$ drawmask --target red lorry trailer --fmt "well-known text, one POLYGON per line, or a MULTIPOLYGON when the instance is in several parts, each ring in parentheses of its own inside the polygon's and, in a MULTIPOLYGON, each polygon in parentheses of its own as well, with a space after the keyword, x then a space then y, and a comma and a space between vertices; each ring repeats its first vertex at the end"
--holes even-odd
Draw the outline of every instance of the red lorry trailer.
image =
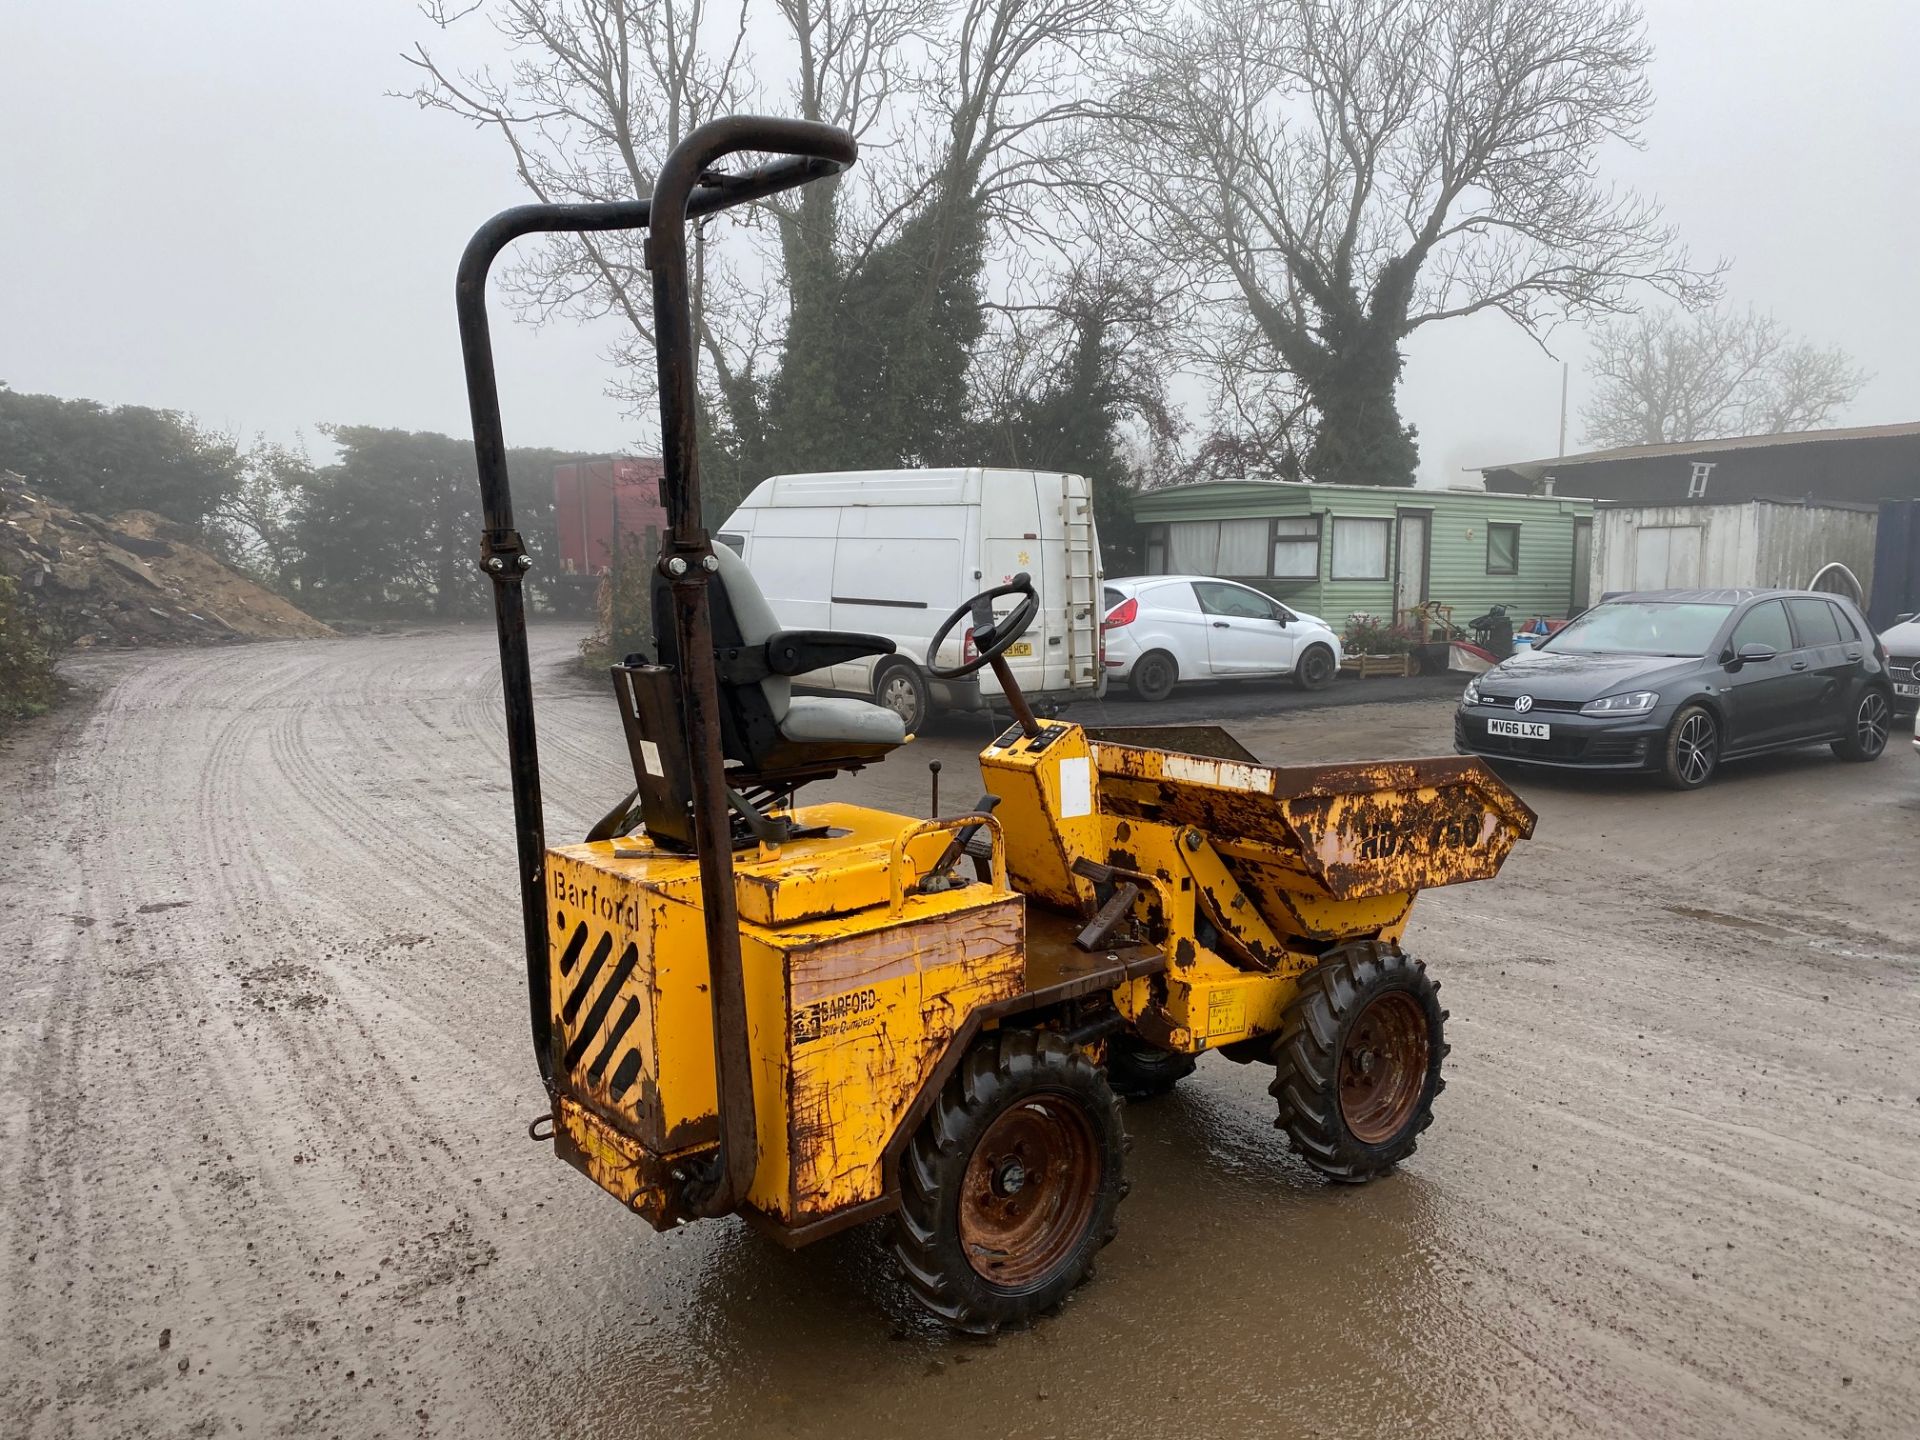
POLYGON ((608 572, 614 562, 616 537, 626 543, 628 555, 638 554, 644 563, 652 563, 667 521, 658 494, 663 464, 658 458, 615 457, 556 466, 554 473, 554 505, 560 575, 592 580, 608 572))

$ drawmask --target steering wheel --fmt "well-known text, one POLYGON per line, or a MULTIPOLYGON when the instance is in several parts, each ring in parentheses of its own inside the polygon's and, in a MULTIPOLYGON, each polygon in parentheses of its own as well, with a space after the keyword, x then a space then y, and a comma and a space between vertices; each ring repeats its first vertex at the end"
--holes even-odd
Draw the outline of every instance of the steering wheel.
POLYGON ((933 677, 945 680, 961 679, 972 675, 1009 650, 1031 625, 1039 610, 1039 601, 1027 572, 1020 572, 1008 583, 980 593, 950 613, 930 642, 926 655, 926 669, 933 677), (935 663, 935 658, 943 642, 957 624, 970 616, 973 623, 973 640, 977 653, 974 659, 951 668, 940 668, 935 663), (993 600, 1010 595, 1019 595, 1023 598, 1010 615, 996 622, 993 612, 993 600))

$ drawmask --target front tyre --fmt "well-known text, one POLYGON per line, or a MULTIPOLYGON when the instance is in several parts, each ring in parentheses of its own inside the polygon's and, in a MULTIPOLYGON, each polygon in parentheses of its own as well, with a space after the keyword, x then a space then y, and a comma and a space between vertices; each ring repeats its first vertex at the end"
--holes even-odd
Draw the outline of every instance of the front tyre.
POLYGON ((1324 645, 1312 645, 1303 653, 1296 667, 1295 680, 1300 688, 1307 691, 1317 691, 1329 685, 1337 672, 1332 650, 1324 645))
POLYGON ((1004 1030, 983 1038, 970 1050, 903 1157, 894 1249, 905 1280, 919 1302, 956 1330, 985 1335, 1023 1324, 1058 1306, 1090 1273, 1096 1252, 1113 1238, 1115 1210, 1126 1191, 1121 1105, 1104 1077, 1083 1052, 1045 1031, 1004 1030))
POLYGON ((1432 1123, 1432 1102, 1444 1086, 1440 1068, 1447 1049, 1437 987, 1422 965, 1392 945, 1364 944, 1330 954, 1302 978, 1299 992, 1287 1007, 1273 1052, 1277 1075, 1269 1090, 1280 1103, 1276 1125, 1288 1132, 1294 1151, 1325 1176, 1343 1183, 1364 1183, 1386 1172, 1415 1151, 1418 1136, 1432 1123))
POLYGON ((1716 716, 1702 705, 1690 704, 1682 707, 1675 716, 1667 734, 1661 754, 1660 775, 1664 784, 1675 790, 1693 790, 1705 785, 1717 770, 1721 744, 1716 716))
POLYGON ((1832 752, 1841 759, 1854 762, 1867 762, 1877 759, 1884 751, 1892 725, 1892 705, 1883 692, 1875 688, 1868 688, 1862 692, 1853 709, 1848 733, 1831 744, 1832 752))

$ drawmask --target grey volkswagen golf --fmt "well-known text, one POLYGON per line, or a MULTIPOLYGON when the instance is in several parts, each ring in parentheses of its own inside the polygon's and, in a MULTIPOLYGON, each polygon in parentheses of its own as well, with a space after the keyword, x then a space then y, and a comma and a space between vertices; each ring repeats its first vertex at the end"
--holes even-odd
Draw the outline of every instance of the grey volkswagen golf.
POLYGON ((1675 789, 1695 789, 1709 782, 1723 761, 1788 747, 1825 743, 1843 760, 1872 761, 1884 751, 1894 710, 1886 652, 1857 609, 1833 595, 1788 590, 1704 589, 1631 593, 1610 597, 1528 652, 1518 654, 1468 684, 1455 719, 1455 750, 1501 761, 1556 767, 1654 772, 1675 789))

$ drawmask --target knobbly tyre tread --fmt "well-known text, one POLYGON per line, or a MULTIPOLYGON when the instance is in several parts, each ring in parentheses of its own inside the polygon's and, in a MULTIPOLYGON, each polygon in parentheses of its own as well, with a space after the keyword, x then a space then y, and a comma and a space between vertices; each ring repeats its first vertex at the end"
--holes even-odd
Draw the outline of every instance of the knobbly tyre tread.
POLYGON ((1293 1151, 1322 1174, 1339 1183, 1362 1184, 1384 1174, 1416 1151, 1418 1136, 1432 1124, 1432 1101, 1446 1087, 1440 1068, 1450 1049, 1444 1042, 1444 1023, 1449 1013, 1438 1004, 1439 985, 1427 976, 1424 964, 1394 947, 1368 942, 1330 953, 1302 978, 1299 992, 1286 1008, 1272 1053, 1277 1075, 1268 1089, 1279 1103, 1275 1127, 1287 1130, 1293 1151), (1414 1113, 1396 1135, 1378 1146, 1365 1143, 1348 1132, 1338 1104, 1338 1051, 1346 1025, 1373 997, 1391 988, 1411 992, 1429 1018, 1430 1051, 1426 1084, 1414 1113))
POLYGON ((918 1303, 957 1331, 984 1336, 1025 1325, 1056 1308, 1092 1274, 1094 1255, 1114 1238, 1116 1208, 1130 1188, 1124 1177, 1125 1133, 1121 1102, 1087 1055, 1049 1032, 1008 1028, 981 1038, 969 1051, 902 1156, 900 1205, 895 1216, 894 1249, 901 1277, 918 1303), (1002 1109, 1037 1091, 1064 1095, 1081 1102, 1094 1126, 1105 1163, 1099 1193, 1081 1241, 1050 1276, 1019 1293, 997 1287, 973 1270, 962 1251, 958 1231, 958 1194, 975 1143, 1002 1109))
POLYGON ((1157 1049, 1122 1033, 1114 1036, 1108 1041, 1105 1067, 1108 1083, 1116 1094, 1127 1100, 1145 1100, 1170 1092, 1180 1080, 1193 1073, 1197 1063, 1196 1057, 1157 1049))

